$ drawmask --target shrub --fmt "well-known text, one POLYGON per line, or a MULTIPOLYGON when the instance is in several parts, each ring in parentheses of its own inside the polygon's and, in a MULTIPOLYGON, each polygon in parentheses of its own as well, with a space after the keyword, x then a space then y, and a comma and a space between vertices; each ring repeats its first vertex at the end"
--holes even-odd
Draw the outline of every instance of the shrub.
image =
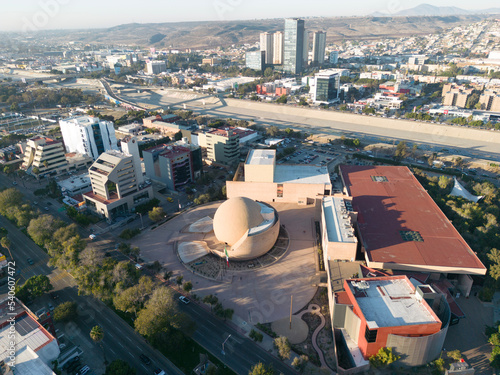
POLYGON ((263 335, 259 332, 253 329, 250 332, 249 337, 253 339, 254 341, 258 342, 262 342, 263 340, 263 335))
POLYGON ((140 229, 136 228, 137 229, 132 229, 126 228, 128 229, 123 230, 119 236, 121 238, 127 240, 129 240, 140 233, 140 229))
POLYGON ((390 364, 396 361, 400 358, 400 356, 395 354, 392 352, 392 348, 388 348, 382 347, 384 348, 380 348, 376 355, 369 357, 370 364, 374 367, 377 368, 385 366, 390 364))

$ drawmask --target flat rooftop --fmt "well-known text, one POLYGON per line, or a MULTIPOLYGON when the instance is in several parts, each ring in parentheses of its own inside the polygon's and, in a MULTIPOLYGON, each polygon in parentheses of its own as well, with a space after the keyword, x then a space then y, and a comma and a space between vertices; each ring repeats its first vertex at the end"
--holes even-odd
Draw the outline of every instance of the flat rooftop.
POLYGON ((350 218, 343 198, 330 196, 324 198, 322 203, 326 226, 328 239, 329 242, 349 242, 354 243, 356 239, 350 218))
POLYGON ((274 182, 279 183, 318 184, 331 185, 330 177, 326 166, 306 165, 277 165, 275 169, 274 182))
POLYGON ((400 277, 398 278, 386 278, 384 279, 376 278, 357 280, 346 280, 347 285, 353 295, 365 318, 369 329, 375 329, 381 327, 390 327, 421 324, 440 323, 440 321, 427 304, 425 300, 417 298, 417 295, 406 277, 400 277))
POLYGON ((358 231, 360 239, 366 251, 367 262, 370 267, 427 271, 447 272, 484 275, 488 271, 459 233, 407 167, 391 166, 350 166, 342 165, 340 168, 343 181, 352 200, 353 211, 358 212, 358 231))
POLYGON ((277 151, 273 150, 252 149, 249 153, 246 162, 247 165, 271 165, 274 163, 276 156, 276 152, 277 151))

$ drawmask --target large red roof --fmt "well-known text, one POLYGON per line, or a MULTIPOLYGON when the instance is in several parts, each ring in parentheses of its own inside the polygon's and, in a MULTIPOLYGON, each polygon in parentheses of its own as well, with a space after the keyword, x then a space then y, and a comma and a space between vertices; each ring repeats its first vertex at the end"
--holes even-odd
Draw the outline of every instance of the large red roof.
POLYGON ((429 267, 429 271, 443 267, 449 272, 468 273, 460 270, 473 268, 473 273, 486 274, 486 268, 433 200, 407 167, 387 166, 344 166, 340 170, 348 192, 352 199, 353 210, 358 212, 358 222, 359 234, 369 262, 384 263, 385 267, 398 269, 396 264, 413 266, 419 269, 429 267), (417 231, 423 241, 410 241, 404 240, 401 232, 417 231))

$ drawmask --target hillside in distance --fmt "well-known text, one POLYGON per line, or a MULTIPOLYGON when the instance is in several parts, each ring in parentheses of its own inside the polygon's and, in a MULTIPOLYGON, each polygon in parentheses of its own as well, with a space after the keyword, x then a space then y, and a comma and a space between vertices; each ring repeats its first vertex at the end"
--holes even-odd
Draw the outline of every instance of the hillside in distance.
POLYGON ((390 17, 393 16, 452 16, 472 14, 500 14, 500 8, 494 8, 479 10, 467 10, 460 8, 456 7, 444 6, 436 6, 428 4, 421 4, 412 8, 401 10, 391 14, 382 12, 378 12, 371 14, 374 16, 390 17))
MULTIPOLYGON (((116 44, 163 48, 214 48, 219 46, 226 47, 234 44, 255 43, 259 41, 259 33, 264 32, 284 31, 284 19, 266 19, 264 20, 185 22, 146 24, 126 24, 104 29, 52 31, 45 31, 41 37, 48 38, 53 42, 77 42, 93 44, 116 44)), ((344 17, 330 18, 318 17, 305 19, 306 29, 310 31, 322 30, 327 32, 327 42, 333 42, 348 39, 365 39, 392 38, 441 32, 446 29, 460 25, 465 25, 479 21, 489 16, 483 14, 434 17, 424 16, 378 17, 371 16, 363 17, 344 17)))

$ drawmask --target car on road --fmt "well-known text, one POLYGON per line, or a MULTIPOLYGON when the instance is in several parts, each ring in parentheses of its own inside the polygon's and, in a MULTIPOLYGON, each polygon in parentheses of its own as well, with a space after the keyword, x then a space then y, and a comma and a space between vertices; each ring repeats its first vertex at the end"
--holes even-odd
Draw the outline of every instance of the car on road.
POLYGON ((53 304, 52 303, 48 303, 49 312, 50 311, 54 311, 54 309, 55 309, 53 304))
POLYGON ((183 296, 181 296, 179 297, 179 301, 180 301, 185 304, 186 304, 186 305, 190 303, 190 301, 187 297, 183 296))
POLYGON ((18 184, 15 180, 14 182, 13 180, 12 185, 16 186, 18 184))
POLYGON ((141 361, 147 365, 151 364, 151 361, 149 357, 148 357, 144 354, 140 354, 140 357, 141 361))
POLYGON ((31 258, 27 258, 27 262, 29 265, 33 265, 34 263, 34 262, 31 258))
POLYGON ((171 203, 174 201, 173 198, 169 197, 167 197, 167 201, 171 203))
POLYGON ((49 211, 49 208, 48 207, 44 207, 45 212, 46 211, 49 211))
POLYGON ((154 372, 155 375, 166 375, 166 374, 163 370, 159 369, 155 369, 154 372))
POLYGON ((53 300, 55 300, 59 298, 59 295, 57 293, 53 292, 52 293, 51 291, 50 296, 53 300))
POLYGON ((96 235, 94 234, 90 234, 89 237, 92 241, 93 240, 96 238, 96 235))

